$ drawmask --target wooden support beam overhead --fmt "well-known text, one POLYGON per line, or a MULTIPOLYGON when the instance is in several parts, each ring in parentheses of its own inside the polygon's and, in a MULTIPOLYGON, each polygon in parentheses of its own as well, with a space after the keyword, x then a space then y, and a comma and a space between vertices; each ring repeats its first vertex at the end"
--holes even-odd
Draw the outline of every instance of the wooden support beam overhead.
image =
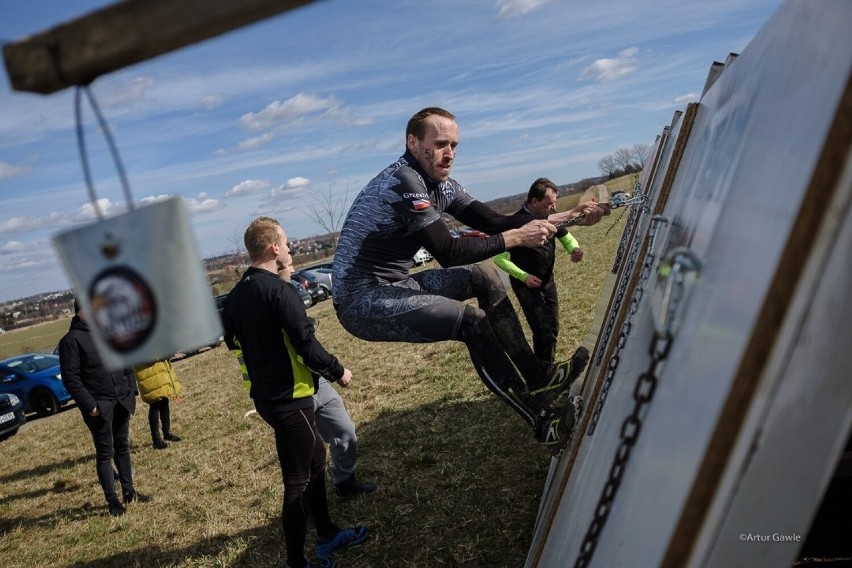
POLYGON ((3 46, 5 65, 13 89, 48 94, 71 86, 90 82, 99 76, 244 26, 312 2, 312 0, 125 0, 47 30, 3 46))

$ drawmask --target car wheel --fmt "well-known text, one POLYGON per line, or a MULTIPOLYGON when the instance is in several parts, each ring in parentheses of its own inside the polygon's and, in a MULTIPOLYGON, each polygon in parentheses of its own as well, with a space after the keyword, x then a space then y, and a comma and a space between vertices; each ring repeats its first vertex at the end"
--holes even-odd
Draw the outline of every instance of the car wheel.
POLYGON ((49 416, 57 413, 59 408, 58 402, 55 396, 49 390, 33 390, 29 395, 30 408, 40 417, 49 416))

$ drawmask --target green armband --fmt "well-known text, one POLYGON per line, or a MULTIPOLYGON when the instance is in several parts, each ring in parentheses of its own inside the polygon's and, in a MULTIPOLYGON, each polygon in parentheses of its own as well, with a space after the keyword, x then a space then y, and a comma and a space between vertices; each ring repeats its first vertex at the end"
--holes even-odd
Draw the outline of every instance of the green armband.
POLYGON ((526 280, 528 274, 512 262, 509 257, 509 251, 505 251, 493 257, 493 260, 497 266, 507 273, 512 277, 522 281, 526 280))
POLYGON ((567 233, 563 236, 558 238, 560 242, 568 253, 572 253, 574 249, 578 248, 580 246, 579 243, 571 233, 567 233))

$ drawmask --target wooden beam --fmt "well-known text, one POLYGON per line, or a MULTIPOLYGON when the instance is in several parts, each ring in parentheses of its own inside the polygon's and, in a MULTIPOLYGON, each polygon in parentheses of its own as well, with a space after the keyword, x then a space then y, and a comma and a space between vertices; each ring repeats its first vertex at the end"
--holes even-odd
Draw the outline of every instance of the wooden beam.
POLYGON ((48 94, 77 84, 87 84, 99 76, 244 26, 312 2, 312 0, 125 0, 44 31, 3 46, 5 65, 13 89, 48 94))

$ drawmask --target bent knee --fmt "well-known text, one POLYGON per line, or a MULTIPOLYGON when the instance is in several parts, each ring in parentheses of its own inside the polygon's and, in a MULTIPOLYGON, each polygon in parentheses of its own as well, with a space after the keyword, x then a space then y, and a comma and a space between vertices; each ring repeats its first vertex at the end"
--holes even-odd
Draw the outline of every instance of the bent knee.
POLYGON ((482 286, 488 288, 492 288, 496 286, 504 287, 498 271, 492 264, 480 263, 482 264, 477 264, 471 265, 472 277, 472 282, 476 285, 482 286))
POLYGON ((483 322, 487 320, 487 315, 483 309, 467 304, 464 308, 464 312, 459 327, 459 335, 461 340, 465 341, 473 335, 475 334, 483 322))

